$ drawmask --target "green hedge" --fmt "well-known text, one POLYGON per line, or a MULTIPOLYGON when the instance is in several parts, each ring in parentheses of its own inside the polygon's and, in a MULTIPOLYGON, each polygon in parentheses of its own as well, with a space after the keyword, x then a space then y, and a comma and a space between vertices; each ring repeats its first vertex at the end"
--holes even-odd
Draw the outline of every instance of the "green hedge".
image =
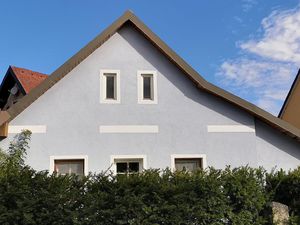
POLYGON ((266 224, 267 220, 263 213, 269 200, 265 191, 261 177, 264 173, 260 170, 251 169, 246 167, 232 170, 228 169, 223 171, 212 169, 204 171, 198 171, 192 174, 184 173, 172 173, 168 170, 161 172, 153 170, 146 171, 140 174, 115 176, 102 174, 87 177, 63 176, 50 175, 44 172, 37 172, 27 167, 25 167, 18 172, 0 178, 0 224, 244 224, 266 224))
POLYGON ((298 168, 292 171, 287 172, 282 170, 268 174, 266 180, 267 184, 266 186, 266 190, 273 193, 272 200, 282 203, 289 206, 291 218, 291 223, 299 225, 300 223, 300 166, 298 168))
POLYGON ((82 224, 141 224, 145 225, 150 224, 182 225, 211 224, 215 225, 228 224, 240 225, 265 224, 271 224, 269 203, 274 200, 289 205, 293 216, 291 222, 293 224, 300 224, 299 216, 300 204, 300 169, 287 173, 281 171, 268 174, 262 168, 256 169, 245 167, 232 169, 229 167, 224 170, 218 170, 211 168, 204 171, 200 170, 193 173, 181 172, 173 173, 168 170, 161 171, 157 170, 147 170, 140 174, 114 176, 110 174, 91 174, 85 177, 49 175, 48 172, 37 172, 24 164, 24 159, 30 138, 30 132, 22 132, 11 144, 8 152, 0 151, 0 224, 41 224, 45 225, 82 224))

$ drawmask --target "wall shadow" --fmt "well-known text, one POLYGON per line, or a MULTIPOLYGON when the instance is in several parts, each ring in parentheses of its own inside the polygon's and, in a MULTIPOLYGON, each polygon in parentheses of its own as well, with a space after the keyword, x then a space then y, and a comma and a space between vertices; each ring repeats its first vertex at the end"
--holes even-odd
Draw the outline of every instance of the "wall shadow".
MULTIPOLYGON (((130 24, 126 24, 118 33, 146 60, 161 74, 188 98, 207 108, 216 112, 240 124, 249 125, 249 121, 253 122, 253 124, 257 124, 250 114, 236 106, 229 103, 218 97, 197 88, 195 84, 172 62, 164 55, 148 40, 139 32, 130 32, 131 29, 137 29, 130 24)), ((266 124, 264 127, 258 126, 256 130, 256 136, 263 139, 279 149, 293 156, 300 160, 300 143, 266 124)))

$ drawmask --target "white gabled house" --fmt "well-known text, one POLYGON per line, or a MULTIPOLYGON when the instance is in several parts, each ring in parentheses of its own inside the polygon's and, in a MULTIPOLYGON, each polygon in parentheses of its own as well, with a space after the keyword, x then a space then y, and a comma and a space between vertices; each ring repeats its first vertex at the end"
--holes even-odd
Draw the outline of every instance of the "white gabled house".
MULTIPOLYGON (((128 11, 82 49, 38 85, 0 113, 0 133, 2 137, 0 145, 4 149, 15 135, 23 129, 29 129, 33 132, 27 159, 27 163, 37 170, 50 170, 50 172, 87 174, 89 171, 98 172, 110 169, 116 173, 138 172, 150 168, 192 169, 210 167, 223 168, 227 165, 235 166, 247 165, 255 167, 262 166, 269 170, 275 167, 286 169, 294 168, 300 165, 300 130, 248 102, 221 89, 206 81, 133 14, 128 11)), ((7 101, 7 97, 1 96, 3 101, 7 101)))

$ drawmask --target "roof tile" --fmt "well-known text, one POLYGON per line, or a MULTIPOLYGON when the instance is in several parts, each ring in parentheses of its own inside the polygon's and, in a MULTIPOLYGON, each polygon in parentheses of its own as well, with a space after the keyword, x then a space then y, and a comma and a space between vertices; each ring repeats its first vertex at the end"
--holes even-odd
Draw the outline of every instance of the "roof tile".
POLYGON ((11 67, 17 78, 20 82, 24 89, 27 95, 33 88, 34 88, 39 85, 42 81, 48 77, 46 74, 44 74, 30 70, 24 68, 14 67, 16 66, 11 66, 11 67))

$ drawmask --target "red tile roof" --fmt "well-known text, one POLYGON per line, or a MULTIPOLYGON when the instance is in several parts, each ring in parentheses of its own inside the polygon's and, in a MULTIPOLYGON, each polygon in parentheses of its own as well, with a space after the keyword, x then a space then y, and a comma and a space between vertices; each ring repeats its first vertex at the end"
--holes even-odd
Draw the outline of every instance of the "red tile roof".
POLYGON ((48 77, 46 74, 44 74, 26 69, 13 66, 11 66, 12 69, 17 78, 20 82, 26 93, 27 94, 34 88, 39 85, 42 81, 48 77))

